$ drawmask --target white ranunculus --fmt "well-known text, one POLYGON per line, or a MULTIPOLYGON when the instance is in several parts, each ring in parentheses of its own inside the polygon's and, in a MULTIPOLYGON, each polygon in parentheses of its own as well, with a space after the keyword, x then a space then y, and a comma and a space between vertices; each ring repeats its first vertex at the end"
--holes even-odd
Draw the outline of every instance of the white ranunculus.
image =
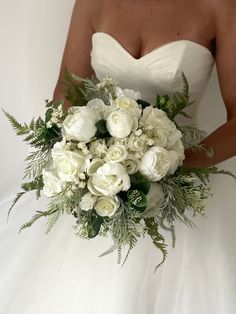
POLYGON ((137 118, 138 119, 140 118, 142 111, 137 102, 134 100, 127 97, 119 97, 115 99, 115 101, 117 108, 127 111, 132 116, 137 118))
POLYGON ((65 145, 63 142, 59 142, 54 145, 54 146, 52 150, 53 166, 57 169, 58 175, 62 181, 71 182, 79 175, 77 174, 84 172, 87 168, 90 163, 90 157, 92 157, 88 154, 85 154, 81 151, 72 151, 66 150, 65 145))
POLYGON ((129 138, 128 145, 128 149, 134 152, 144 152, 147 148, 147 139, 146 135, 142 134, 141 136, 136 136, 136 135, 132 133, 129 138))
POLYGON ((119 202, 118 198, 117 197, 101 196, 103 197, 99 197, 96 203, 94 208, 98 215, 103 217, 106 216, 110 217, 114 215, 114 214, 118 209, 120 205, 119 202))
POLYGON ((135 100, 141 99, 141 95, 139 91, 135 91, 131 89, 122 89, 119 87, 116 88, 116 93, 117 97, 125 97, 135 100))
POLYGON ((62 124, 62 134, 68 139, 73 139, 86 142, 90 141, 92 137, 96 134, 97 129, 95 125, 96 123, 99 119, 96 113, 91 109, 85 106, 83 107, 73 107, 72 113, 68 115, 65 119, 62 124))
POLYGON ((102 120, 106 120, 111 111, 114 110, 115 107, 110 106, 106 105, 105 104, 101 99, 97 98, 91 100, 87 103, 87 107, 91 109, 96 112, 96 113, 99 118, 99 120, 104 119, 102 120))
POLYGON ((94 205, 97 199, 97 197, 93 195, 89 192, 87 192, 81 199, 79 203, 79 205, 80 209, 86 211, 90 210, 94 208, 94 205))
POLYGON ((92 194, 97 195, 102 194, 108 196, 113 196, 120 192, 121 191, 127 191, 130 187, 130 180, 129 176, 126 172, 124 167, 119 163, 107 162, 109 163, 106 163, 102 166, 98 168, 95 174, 91 177, 90 178, 88 182, 88 188, 92 194))
POLYGON ((44 184, 43 191, 46 196, 51 197, 61 192, 63 188, 64 183, 59 177, 57 172, 55 168, 50 167, 49 169, 43 169, 42 176, 43 174, 43 182, 44 184))
POLYGON ((125 147, 122 145, 115 145, 117 144, 110 146, 106 154, 105 159, 108 163, 109 161, 113 162, 121 162, 125 159, 127 155, 127 151, 125 147))
POLYGON ((123 160, 123 165, 126 170, 126 172, 130 175, 135 173, 138 172, 139 168, 140 162, 137 158, 134 157, 136 156, 128 155, 124 161, 123 160))
POLYGON ((119 109, 120 110, 115 110, 109 114, 106 125, 108 130, 110 134, 111 135, 118 138, 123 138, 129 135, 131 132, 134 124, 133 119, 129 113, 127 111, 119 109))
POLYGON ((87 169, 87 173, 90 177, 91 176, 94 174, 95 174, 95 173, 99 167, 100 167, 105 163, 104 160, 103 160, 99 158, 94 158, 96 159, 93 159, 87 169))
POLYGON ((164 193, 162 187, 159 183, 155 182, 152 182, 151 185, 150 189, 147 195, 147 207, 144 213, 143 212, 143 216, 147 218, 156 217, 164 199, 164 193))
POLYGON ((161 147, 155 146, 153 146, 142 156, 139 170, 141 174, 145 175, 149 180, 154 182, 157 181, 161 180, 167 174, 170 165, 168 151, 161 147))

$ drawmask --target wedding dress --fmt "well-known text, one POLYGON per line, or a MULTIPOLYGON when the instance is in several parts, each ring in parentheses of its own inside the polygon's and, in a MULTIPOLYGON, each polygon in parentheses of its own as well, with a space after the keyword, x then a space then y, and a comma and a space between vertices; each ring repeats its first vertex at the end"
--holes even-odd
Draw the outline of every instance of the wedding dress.
MULTIPOLYGON (((44 235, 45 227, 44 221, 37 222, 32 228, 24 231, 19 235, 18 230, 23 223, 30 219, 35 209, 46 209, 47 200, 34 201, 31 195, 22 199, 13 211, 8 224, 6 220, 7 212, 7 201, 1 204, 0 241, 0 314, 212 314, 234 314, 236 307, 236 270, 235 227, 236 223, 235 206, 235 182, 228 176, 214 176, 211 182, 214 196, 207 201, 207 218, 195 217, 194 220, 200 229, 190 229, 179 223, 176 223, 177 246, 173 249, 170 234, 166 231, 161 232, 166 238, 169 249, 168 257, 164 265, 154 274, 154 268, 161 260, 161 254, 153 245, 150 238, 141 239, 131 253, 124 267, 116 263, 117 257, 116 253, 101 258, 97 257, 112 245, 111 238, 96 238, 88 241, 77 238, 72 228, 74 221, 73 217, 64 215, 48 235, 44 235)), ((174 41, 157 48, 138 59, 134 58, 117 40, 107 33, 96 32, 92 39, 91 63, 96 75, 100 79, 109 74, 118 82, 121 87, 139 90, 145 100, 153 102, 157 93, 166 94, 182 88, 181 71, 185 73, 189 83, 191 96, 195 103, 188 109, 193 118, 190 122, 185 119, 182 123, 199 125, 197 110, 213 68, 214 58, 208 48, 189 40, 174 41)), ((219 166, 235 170, 235 157, 219 166)))

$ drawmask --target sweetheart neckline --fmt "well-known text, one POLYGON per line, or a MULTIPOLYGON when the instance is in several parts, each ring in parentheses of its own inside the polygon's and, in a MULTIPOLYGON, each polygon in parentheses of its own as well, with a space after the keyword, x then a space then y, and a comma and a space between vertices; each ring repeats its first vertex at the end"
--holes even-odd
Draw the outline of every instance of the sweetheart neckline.
POLYGON ((99 31, 92 34, 92 38, 93 37, 96 35, 104 35, 106 36, 115 42, 129 57, 135 61, 140 61, 151 55, 151 54, 160 50, 168 47, 174 44, 180 43, 187 42, 190 44, 194 45, 207 51, 211 58, 215 60, 215 59, 210 50, 210 49, 203 45, 191 40, 185 39, 176 40, 169 42, 166 43, 160 46, 155 48, 149 52, 139 58, 135 58, 117 39, 108 33, 106 32, 99 31))

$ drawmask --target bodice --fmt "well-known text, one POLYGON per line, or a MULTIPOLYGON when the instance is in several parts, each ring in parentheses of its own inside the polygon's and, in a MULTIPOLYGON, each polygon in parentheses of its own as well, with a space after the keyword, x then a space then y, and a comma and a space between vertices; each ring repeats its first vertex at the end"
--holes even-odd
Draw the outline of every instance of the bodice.
POLYGON ((188 111, 193 117, 196 116, 197 105, 201 99, 208 83, 209 79, 215 60, 210 50, 204 46, 190 40, 179 40, 168 43, 156 48, 150 52, 138 59, 134 58, 116 39, 107 33, 101 32, 95 32, 92 37, 91 65, 98 79, 101 79, 107 75, 111 75, 119 84, 123 88, 128 88, 140 91, 143 99, 153 103, 157 94, 171 94, 175 91, 181 91, 182 87, 181 72, 183 71, 188 80, 190 92, 190 100, 194 101, 193 105, 189 107, 188 111))

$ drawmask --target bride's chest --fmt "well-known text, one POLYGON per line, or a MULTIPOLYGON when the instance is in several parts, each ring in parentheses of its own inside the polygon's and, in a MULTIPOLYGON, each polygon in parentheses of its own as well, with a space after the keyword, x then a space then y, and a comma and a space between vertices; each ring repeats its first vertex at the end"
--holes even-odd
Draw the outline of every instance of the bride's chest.
POLYGON ((139 59, 153 50, 169 42, 186 39, 191 40, 203 45, 211 50, 211 42, 214 37, 214 24, 212 12, 205 7, 204 2, 207 0, 191 1, 187 0, 171 1, 167 0, 163 1, 157 0, 153 1, 149 0, 141 1, 114 0, 112 1, 103 1, 95 15, 93 23, 96 32, 103 32, 111 34, 128 52, 134 59, 139 59))
POLYGON ((108 74, 126 78, 134 81, 141 78, 145 82, 147 82, 152 85, 155 84, 164 85, 168 82, 168 86, 175 88, 174 84, 177 79, 178 82, 182 71, 185 72, 186 76, 191 80, 194 75, 194 80, 200 80, 210 72, 214 63, 214 59, 209 49, 197 43, 190 40, 176 40, 156 48, 138 59, 134 58, 114 37, 107 33, 101 32, 95 32, 92 37, 91 64, 94 70, 99 76, 108 74))

